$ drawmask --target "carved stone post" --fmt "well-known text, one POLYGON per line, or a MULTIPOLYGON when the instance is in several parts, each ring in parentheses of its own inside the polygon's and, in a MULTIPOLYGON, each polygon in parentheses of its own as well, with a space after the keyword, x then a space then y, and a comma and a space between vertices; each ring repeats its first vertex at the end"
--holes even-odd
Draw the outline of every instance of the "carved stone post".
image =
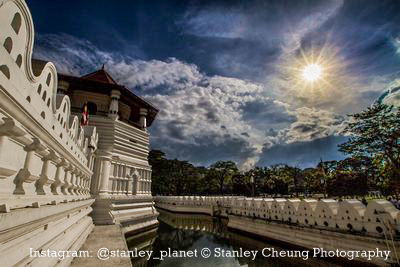
POLYGON ((67 164, 65 160, 64 159, 60 159, 59 163, 57 164, 57 168, 55 176, 55 180, 51 186, 51 191, 54 195, 58 195, 59 193, 57 189, 61 186, 62 186, 64 182, 62 181, 61 176, 62 170, 67 164))
POLYGON ((14 191, 14 194, 25 194, 25 192, 23 188, 23 184, 24 182, 29 183, 31 183, 39 179, 39 176, 32 174, 30 170, 33 166, 33 159, 35 152, 37 152, 45 150, 45 147, 41 144, 40 143, 39 139, 35 138, 33 138, 33 142, 25 147, 24 150, 28 152, 25 159, 24 168, 21 169, 16 176, 14 182, 16 185, 16 187, 14 191))
POLYGON ((45 193, 44 189, 43 188, 44 186, 49 185, 55 182, 54 178, 53 177, 49 177, 48 170, 52 160, 57 160, 58 158, 54 151, 50 149, 49 154, 48 154, 42 158, 43 164, 42 171, 40 177, 40 179, 36 181, 36 191, 38 195, 44 195, 45 193))
POLYGON ((142 178, 137 170, 135 170, 135 174, 137 178, 136 181, 137 182, 136 189, 136 193, 137 195, 142 194, 142 178))
POLYGON ((127 175, 128 180, 127 183, 127 195, 132 195, 133 193, 132 194, 133 182, 134 180, 132 175, 127 175))
POLYGON ((68 195, 68 188, 72 185, 70 184, 71 174, 72 167, 71 165, 67 163, 65 166, 64 171, 65 171, 64 178, 64 183, 61 187, 61 190, 64 195, 68 195))
POLYGON ((75 190, 77 187, 76 181, 77 179, 77 169, 75 168, 73 168, 71 172, 71 180, 70 185, 68 189, 69 193, 72 195, 76 194, 75 190))
POLYGON ((85 178, 85 183, 84 188, 85 188, 84 190, 84 194, 89 194, 90 192, 90 178, 91 177, 87 176, 85 178))
POLYGON ((82 194, 83 185, 82 187, 83 176, 82 178, 83 173, 80 170, 77 174, 76 179, 76 186, 74 190, 74 192, 78 195, 82 194))
POLYGON ((104 155, 100 156, 101 163, 100 182, 99 195, 108 195, 109 193, 109 180, 111 165, 111 155, 104 155))
POLYGON ((9 137, 19 137, 24 135, 27 133, 23 129, 17 126, 16 125, 14 120, 10 118, 2 118, 4 123, 0 125, 0 179, 6 178, 16 173, 17 172, 17 168, 13 166, 10 166, 9 161, 8 152, 7 148, 4 147, 9 137))

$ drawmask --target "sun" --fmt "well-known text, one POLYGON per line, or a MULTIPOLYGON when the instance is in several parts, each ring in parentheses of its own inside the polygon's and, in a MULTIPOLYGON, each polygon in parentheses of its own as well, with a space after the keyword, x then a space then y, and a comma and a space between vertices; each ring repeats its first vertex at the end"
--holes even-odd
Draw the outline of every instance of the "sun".
POLYGON ((342 84, 344 80, 337 78, 342 77, 347 78, 345 70, 349 62, 342 59, 339 47, 332 45, 327 42, 321 45, 300 48, 294 52, 290 51, 283 55, 277 63, 277 68, 279 72, 282 84, 287 90, 288 94, 298 96, 304 99, 315 101, 323 99, 322 95, 326 95, 336 89, 338 84, 342 84))
POLYGON ((308 81, 312 82, 321 78, 322 70, 321 66, 317 64, 308 64, 304 69, 303 74, 303 78, 307 80, 308 81))

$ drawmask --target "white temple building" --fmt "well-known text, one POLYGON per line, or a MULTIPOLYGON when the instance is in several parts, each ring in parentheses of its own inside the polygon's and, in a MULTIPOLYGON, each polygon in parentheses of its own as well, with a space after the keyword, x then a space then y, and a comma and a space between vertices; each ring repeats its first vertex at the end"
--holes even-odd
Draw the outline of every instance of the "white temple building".
POLYGON ((91 167, 94 173, 91 184, 91 193, 96 199, 94 206, 93 217, 95 224, 111 224, 118 223, 122 225, 125 232, 132 234, 137 230, 142 230, 146 227, 151 227, 158 223, 156 219, 157 213, 154 208, 151 193, 151 167, 148 163, 149 143, 149 135, 146 129, 151 125, 158 111, 153 105, 133 93, 127 88, 116 83, 109 73, 103 68, 92 73, 79 77, 64 75, 59 75, 58 100, 67 95, 71 100, 71 111, 79 117, 85 104, 89 114, 89 126, 95 126, 99 135, 98 147, 95 158, 91 167))

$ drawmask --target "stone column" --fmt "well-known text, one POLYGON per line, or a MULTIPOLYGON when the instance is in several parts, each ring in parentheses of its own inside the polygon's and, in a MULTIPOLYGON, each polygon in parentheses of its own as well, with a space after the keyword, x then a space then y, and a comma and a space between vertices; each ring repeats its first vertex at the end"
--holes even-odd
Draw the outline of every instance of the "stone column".
POLYGON ((112 90, 111 93, 110 98, 111 96, 111 101, 110 103, 108 117, 114 120, 117 120, 118 118, 118 113, 119 105, 118 101, 120 98, 121 93, 120 92, 119 90, 112 90))
POLYGON ((99 195, 108 195, 109 193, 109 180, 111 165, 111 155, 103 155, 99 157, 99 158, 101 162, 101 169, 99 177, 100 182, 99 195))
POLYGON ((151 187, 152 183, 152 171, 150 170, 148 174, 149 180, 149 192, 150 190, 149 194, 152 195, 152 190, 151 189, 152 185, 151 187))
POLYGON ((133 182, 135 183, 134 187, 135 187, 133 194, 136 195, 140 194, 140 175, 137 169, 135 168, 132 174, 133 182))
POLYGON ((143 108, 140 108, 140 123, 139 123, 141 128, 146 131, 147 125, 146 117, 148 112, 147 109, 143 108))
POLYGON ((93 152, 95 152, 93 147, 89 146, 88 148, 89 148, 88 154, 87 159, 88 157, 88 163, 87 165, 90 170, 93 171, 93 167, 95 158, 95 153, 93 152))
POLYGON ((139 176, 137 180, 137 194, 143 194, 143 182, 141 177, 139 176))
POLYGON ((84 194, 86 178, 85 179, 85 175, 82 171, 81 173, 80 178, 80 187, 79 192, 81 195, 84 194))
POLYGON ((82 192, 83 196, 85 194, 87 194, 87 184, 88 180, 87 182, 88 179, 86 175, 85 174, 82 178, 82 192))
POLYGON ((48 154, 42 158, 43 164, 41 175, 40 174, 40 179, 36 181, 36 191, 38 195, 45 195, 45 192, 43 188, 45 185, 49 185, 55 182, 55 178, 51 177, 49 177, 48 173, 49 163, 50 165, 52 160, 57 160, 58 158, 53 150, 50 150, 48 154))
POLYGON ((150 179, 149 184, 149 195, 152 195, 151 186, 152 183, 150 179))
POLYGON ((25 192, 23 188, 23 184, 24 182, 31 183, 39 179, 39 176, 37 176, 31 173, 32 163, 35 152, 37 152, 45 150, 45 147, 40 143, 39 139, 35 138, 33 138, 33 142, 25 147, 24 150, 27 152, 24 165, 24 168, 21 169, 17 175, 14 182, 16 185, 16 187, 14 191, 14 194, 25 194, 25 192))
POLYGON ((63 184, 63 180, 62 182, 61 176, 62 168, 66 166, 66 162, 64 159, 60 159, 59 162, 56 167, 58 167, 57 168, 55 176, 55 180, 53 184, 51 186, 51 191, 54 195, 58 195, 59 192, 58 191, 59 186, 62 186, 63 184))
POLYGON ((61 191, 64 195, 68 195, 68 191, 67 191, 70 185, 71 173, 71 169, 72 169, 70 164, 66 163, 64 169, 65 174, 64 175, 64 183, 61 187, 61 191))
POLYGON ((91 175, 87 176, 86 185, 86 194, 90 194, 91 186, 91 176, 89 176, 91 175))
POLYGON ((83 178, 82 176, 83 174, 80 170, 77 174, 76 179, 76 186, 74 190, 76 194, 80 195, 81 193, 82 188, 83 190, 82 182, 83 178))
POLYGON ((76 187, 76 169, 74 168, 72 168, 71 173, 70 180, 71 178, 70 183, 68 189, 69 193, 72 195, 74 195, 74 190, 76 187))
POLYGON ((4 179, 16 173, 18 169, 10 163, 9 150, 3 147, 7 142, 10 136, 15 138, 23 136, 27 133, 23 129, 16 125, 15 121, 11 118, 2 117, 3 122, 0 126, 0 179, 4 179))
POLYGON ((127 183, 128 183, 127 186, 127 195, 132 195, 133 193, 132 194, 133 186, 133 176, 131 175, 127 175, 128 180, 127 183))

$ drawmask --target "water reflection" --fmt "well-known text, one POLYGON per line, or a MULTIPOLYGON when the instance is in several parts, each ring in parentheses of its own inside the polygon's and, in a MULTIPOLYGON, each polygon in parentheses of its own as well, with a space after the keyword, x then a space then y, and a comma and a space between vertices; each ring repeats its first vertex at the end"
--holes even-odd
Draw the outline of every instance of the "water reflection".
POLYGON ((338 265, 319 259, 310 257, 305 261, 300 257, 295 258, 281 257, 279 258, 263 257, 261 253, 262 249, 267 248, 275 249, 277 251, 284 250, 286 251, 294 248, 282 248, 265 242, 243 234, 230 231, 227 227, 227 220, 215 218, 207 215, 193 214, 181 214, 173 213, 163 210, 159 210, 160 214, 158 218, 160 222, 158 229, 154 229, 138 236, 130 237, 127 240, 129 249, 132 250, 136 248, 143 250, 153 251, 152 259, 148 261, 144 258, 132 258, 133 266, 171 266, 175 267, 184 266, 247 266, 251 267, 266 266, 338 266, 338 265), (201 249, 206 247, 213 251, 217 248, 227 251, 254 250, 258 251, 257 256, 254 261, 251 257, 219 257, 201 258, 200 253, 195 257, 164 258, 164 260, 154 259, 154 257, 160 257, 160 251, 174 250, 193 251, 197 249, 198 253, 201 249))

